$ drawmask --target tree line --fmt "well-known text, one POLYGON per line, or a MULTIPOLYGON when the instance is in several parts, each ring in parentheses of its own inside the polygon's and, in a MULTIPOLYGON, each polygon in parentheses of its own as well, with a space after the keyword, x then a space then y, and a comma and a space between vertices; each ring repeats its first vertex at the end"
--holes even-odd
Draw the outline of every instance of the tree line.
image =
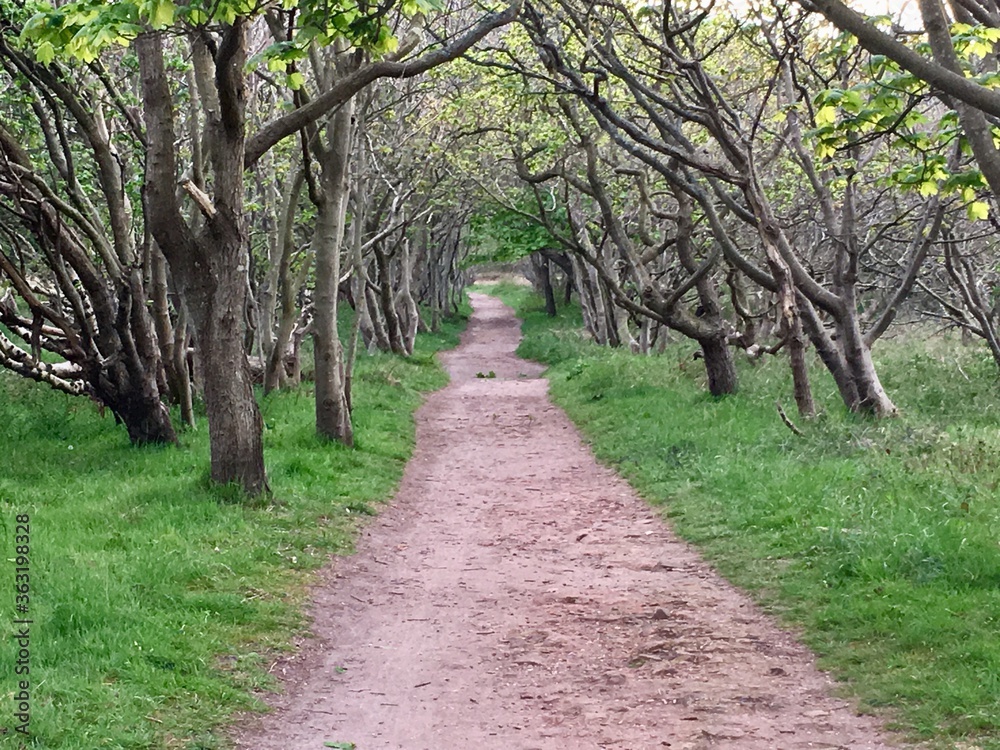
POLYGON ((1000 136, 994 120, 999 7, 991 0, 923 1, 920 6, 924 27, 909 29, 890 17, 866 19, 838 1, 732 5, 727 12, 710 3, 668 3, 636 9, 624 2, 535 2, 526 4, 518 30, 477 61, 493 81, 519 79, 519 124, 498 137, 496 147, 514 174, 504 185, 483 186, 495 201, 493 229, 514 221, 516 240, 538 257, 534 267, 543 292, 555 262, 578 288, 586 326, 597 341, 648 352, 666 330, 698 343, 712 394, 732 393, 738 386, 733 352, 743 349, 755 357, 787 350, 800 414, 814 413, 806 352, 811 345, 850 410, 878 417, 896 414, 896 406, 881 384, 871 351, 901 313, 941 320, 985 341, 996 361, 995 182, 991 174, 1000 136), (527 229, 545 227, 544 237, 527 229))
POLYGON ((529 258, 532 275, 554 311, 558 277, 565 300, 576 293, 588 332, 600 343, 648 354, 678 336, 697 343, 711 393, 722 396, 739 388, 735 356, 788 356, 799 414, 812 415, 809 348, 833 379, 847 409, 880 418, 897 411, 880 380, 871 350, 900 318, 935 319, 981 339, 1000 367, 994 230, 1000 175, 996 42, 1000 39, 1000 6, 992 0, 920 0, 921 28, 891 17, 865 18, 837 0, 629 3, 622 0, 489 3, 457 1, 305 2, 75 0, 55 6, 0 0, 0 366, 110 410, 136 444, 176 442, 169 404, 190 425, 200 399, 208 417, 213 481, 239 484, 251 495, 268 490, 255 388, 286 388, 302 379, 301 344, 313 340, 317 434, 350 445, 352 368, 361 348, 411 355, 415 336, 455 311, 475 260, 529 258))

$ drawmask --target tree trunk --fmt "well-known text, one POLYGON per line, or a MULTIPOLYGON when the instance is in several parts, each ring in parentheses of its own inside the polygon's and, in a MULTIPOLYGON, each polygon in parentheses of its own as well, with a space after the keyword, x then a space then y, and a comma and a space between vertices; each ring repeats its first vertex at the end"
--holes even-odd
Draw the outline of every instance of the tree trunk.
POLYGON ((166 260, 155 243, 150 249, 151 263, 152 310, 171 402, 180 406, 184 423, 191 428, 195 426, 193 410, 190 376, 186 361, 187 335, 187 316, 183 310, 183 303, 178 301, 176 325, 171 323, 169 308, 168 285, 166 260))
POLYGON ((799 415, 803 417, 815 417, 815 406, 810 385, 806 355, 806 341, 800 317, 796 312, 791 321, 791 328, 787 333, 788 348, 793 379, 793 392, 799 415))
POLYGON ((189 293, 187 298, 203 365, 204 400, 208 419, 211 454, 211 479, 218 484, 238 484, 252 497, 269 490, 264 467, 262 437, 263 421, 253 393, 252 380, 245 350, 244 322, 247 286, 245 272, 246 254, 243 234, 235 223, 229 232, 214 232, 207 242, 211 244, 200 251, 208 257, 212 283, 189 293))
MULTIPOLYGON (((206 108, 206 141, 211 145, 209 157, 213 174, 213 196, 208 196, 197 184, 184 184, 204 217, 204 224, 196 230, 185 220, 175 189, 177 174, 173 101, 164 62, 163 37, 158 31, 139 35, 134 44, 140 66, 142 95, 148 143, 145 179, 147 218, 153 236, 167 258, 175 284, 187 303, 204 366, 205 405, 209 423, 212 480, 221 484, 237 483, 251 496, 268 491, 262 440, 263 422, 255 399, 244 346, 244 324, 248 290, 247 277, 249 261, 244 223, 243 193, 244 188, 246 20, 238 17, 231 26, 225 27, 214 58, 213 92, 218 99, 206 108)), ((192 45, 205 45, 201 38, 193 35, 192 45)))
MULTIPOLYGON (((354 308, 345 357, 344 376, 344 395, 348 412, 353 415, 353 377, 362 331, 366 324, 367 315, 367 305, 364 295, 365 282, 364 277, 363 238, 365 223, 366 201, 366 182, 364 174, 355 176, 351 193, 351 231, 349 245, 351 259, 349 285, 354 308)), ((367 324, 371 329, 370 319, 367 324)))
POLYGON ((586 276, 586 271, 583 266, 583 262, 575 253, 572 257, 578 281, 578 293, 582 319, 585 330, 589 333, 595 342, 600 343, 599 336, 594 318, 593 306, 591 302, 589 283, 589 277, 586 276))
POLYGON ((854 228, 854 181, 849 178, 843 201, 840 234, 835 243, 834 282, 842 303, 833 312, 839 339, 838 344, 848 370, 857 390, 858 401, 853 410, 877 417, 890 416, 897 414, 897 409, 885 392, 879 380, 871 356, 871 350, 862 333, 857 298, 857 284, 860 253, 854 228))
POLYGON ((897 409, 885 392, 880 382, 871 354, 871 350, 864 340, 855 307, 851 307, 844 316, 843 320, 838 321, 838 332, 841 337, 843 355, 858 392, 858 401, 854 410, 877 417, 893 416, 897 414, 897 409))
MULTIPOLYGON (((698 295, 701 321, 715 331, 710 337, 698 337, 704 356, 710 394, 716 396, 737 393, 738 381, 732 350, 728 345, 727 327, 722 311, 716 280, 710 272, 701 275, 695 285, 698 295)), ((693 201, 679 189, 673 189, 674 195, 678 203, 677 230, 677 256, 687 272, 696 276, 701 265, 696 258, 693 240, 695 224, 693 218, 693 201)))
POLYGON ((557 314, 556 302, 550 274, 549 259, 539 252, 534 252, 531 257, 538 286, 544 297, 545 302, 546 314, 550 317, 555 317, 557 314))
POLYGON ((117 335, 120 341, 120 361, 108 366, 99 381, 97 389, 100 395, 103 383, 114 383, 113 393, 108 393, 104 399, 127 428, 131 441, 139 445, 148 444, 177 443, 177 438, 167 407, 162 401, 158 382, 162 364, 152 321, 145 304, 146 293, 140 266, 128 270, 124 281, 126 285, 119 292, 119 311, 118 318, 121 322, 117 335))
POLYGON ((403 331, 403 342, 406 355, 411 356, 414 350, 416 336, 420 327, 420 318, 419 309, 413 296, 411 287, 412 282, 414 259, 411 258, 410 246, 408 238, 404 238, 401 245, 400 282, 399 303, 405 314, 405 327, 403 331))
POLYGON ((347 178, 351 152, 353 99, 337 111, 328 127, 328 141, 320 153, 322 194, 318 198, 316 227, 313 241, 316 263, 314 336, 316 389, 315 396, 317 433, 322 437, 353 446, 353 431, 346 396, 343 352, 337 324, 341 248, 344 236, 348 190, 347 178))
POLYGON ((797 299, 804 328, 819 356, 834 380, 844 404, 852 411, 857 411, 860 399, 857 384, 847 367, 846 362, 836 343, 825 328, 815 308, 802 294, 798 292, 797 299))
POLYGON ((190 427, 196 427, 193 403, 195 384, 193 380, 188 354, 190 337, 188 329, 189 319, 185 303, 181 300, 177 314, 177 319, 174 329, 174 344, 172 350, 172 369, 178 380, 177 385, 183 422, 190 427))
POLYGON ((373 337, 372 342, 377 350, 388 352, 392 350, 392 346, 383 320, 379 303, 379 299, 375 292, 366 280, 364 284, 364 295, 368 313, 368 320, 371 324, 373 337))
POLYGON ((275 324, 280 288, 279 276, 283 249, 284 232, 283 209, 296 179, 288 180, 281 200, 277 194, 277 175, 275 171, 273 154, 269 153, 264 160, 267 170, 261 190, 265 215, 262 225, 268 236, 268 250, 266 271, 257 293, 257 339, 259 343, 261 360, 264 367, 264 380, 266 384, 268 364, 272 357, 275 344, 275 324))
POLYGON ((733 356, 724 334, 720 333, 720 335, 698 341, 704 356, 709 391, 714 397, 736 393, 738 389, 738 380, 733 356))
POLYGON ((274 282, 280 297, 280 304, 277 329, 271 338, 270 349, 265 363, 264 392, 268 393, 277 388, 283 387, 288 381, 286 366, 289 344, 298 316, 296 297, 305 280, 310 263, 305 262, 297 273, 292 268, 292 261, 295 253, 294 222, 298 201, 304 181, 304 170, 299 168, 290 182, 282 198, 281 235, 278 241, 280 250, 274 282))
MULTIPOLYGON (((798 307, 796 301, 796 292, 791 269, 779 250, 780 228, 762 191, 757 190, 757 181, 750 181, 745 189, 746 194, 756 216, 758 233, 765 248, 768 265, 778 287, 779 305, 788 348, 793 379, 793 393, 800 416, 811 417, 815 415, 815 408, 812 396, 805 353, 806 349, 798 307)), ((734 288, 734 302, 738 299, 734 288)))
POLYGON ((428 258, 430 262, 428 277, 428 295, 431 312, 431 331, 435 333, 439 331, 440 327, 442 307, 439 290, 438 280, 441 275, 439 265, 441 256, 431 259, 431 253, 428 253, 428 258))
POLYGON ((374 249, 379 281, 379 294, 378 298, 391 352, 406 357, 406 350, 403 340, 400 322, 393 300, 391 277, 392 277, 389 260, 384 251, 376 243, 374 249))

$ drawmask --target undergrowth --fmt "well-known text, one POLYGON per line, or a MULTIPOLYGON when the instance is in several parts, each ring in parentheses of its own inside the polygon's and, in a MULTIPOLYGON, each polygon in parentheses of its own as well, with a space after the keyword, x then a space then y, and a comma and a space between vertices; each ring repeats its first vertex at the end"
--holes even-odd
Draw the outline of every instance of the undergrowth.
POLYGON ((805 437, 796 436, 779 420, 774 401, 793 404, 787 361, 779 357, 760 363, 740 361, 740 393, 717 400, 706 394, 703 366, 691 357, 697 347, 677 340, 660 356, 645 357, 595 346, 584 339, 577 310, 563 311, 556 320, 545 316, 540 300, 524 287, 502 285, 492 290, 517 309, 525 336, 519 354, 546 363, 554 397, 584 431, 600 460, 616 468, 729 578, 794 627, 864 710, 879 713, 910 738, 942 747, 1000 748, 1000 475, 1000 397, 995 366, 983 350, 907 333, 878 344, 874 353, 885 387, 902 411, 898 418, 875 421, 848 414, 818 360, 810 369, 820 417, 799 424, 805 437))
POLYGON ((136 448, 129 445, 125 431, 84 399, 72 398, 0 372, 0 532, 6 560, 14 557, 15 514, 30 514, 31 550, 30 740, 14 733, 14 563, 3 565, 0 635, 1 694, 0 746, 72 750, 178 748, 209 750, 227 747, 222 727, 237 710, 262 708, 252 691, 274 686, 268 669, 304 624, 302 608, 310 573, 335 553, 350 551, 357 519, 373 513, 391 495, 413 446, 413 414, 423 392, 442 386, 447 378, 432 356, 435 351, 455 345, 462 320, 449 321, 441 334, 419 336, 416 354, 407 360, 387 355, 362 356, 354 380, 355 450, 316 439, 311 385, 260 398, 265 425, 265 457, 274 494, 267 502, 245 503, 237 492, 208 483, 207 426, 182 433, 178 448, 136 448))

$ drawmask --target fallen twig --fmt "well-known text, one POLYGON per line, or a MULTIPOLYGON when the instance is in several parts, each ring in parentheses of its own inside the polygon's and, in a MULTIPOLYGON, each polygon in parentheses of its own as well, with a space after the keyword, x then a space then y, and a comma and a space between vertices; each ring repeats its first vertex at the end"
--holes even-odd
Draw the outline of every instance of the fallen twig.
POLYGON ((779 401, 776 400, 775 403, 779 416, 784 423, 792 432, 798 436, 803 437, 805 436, 804 432, 793 423, 787 415, 779 401))

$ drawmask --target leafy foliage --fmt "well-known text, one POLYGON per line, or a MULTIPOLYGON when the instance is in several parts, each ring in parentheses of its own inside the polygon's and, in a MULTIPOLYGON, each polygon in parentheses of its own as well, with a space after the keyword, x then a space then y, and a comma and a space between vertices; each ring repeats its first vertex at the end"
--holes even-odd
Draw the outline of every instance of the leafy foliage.
MULTIPOLYGON (((50 63, 59 53, 91 62, 106 48, 115 45, 126 46, 138 35, 146 31, 171 29, 179 31, 221 24, 230 25, 239 17, 257 16, 268 7, 249 0, 196 0, 178 5, 171 0, 122 0, 106 3, 95 0, 75 0, 55 8, 47 2, 35 2, 30 6, 35 12, 24 26, 23 37, 35 45, 36 58, 43 63, 50 63)), ((384 8, 363 10, 359 3, 348 0, 315 2, 292 0, 282 0, 281 9, 296 12, 296 25, 292 39, 270 45, 261 55, 272 71, 283 71, 291 64, 305 56, 310 45, 328 46, 338 39, 346 39, 358 47, 380 54, 396 51, 399 43, 386 21, 384 8)), ((430 12, 441 7, 440 0, 404 0, 399 8, 407 16, 430 12)), ((293 88, 301 87, 302 79, 296 76, 289 81, 293 88)))
MULTIPOLYGON (((546 228, 516 209, 499 205, 490 205, 475 215, 470 222, 471 235, 470 243, 474 248, 464 263, 468 266, 489 262, 512 262, 522 259, 539 250, 558 248, 559 243, 546 228)), ((556 214, 565 221, 565 210, 556 214)), ((529 208, 525 202, 525 209, 529 208)))
MULTIPOLYGON (((836 159, 842 166, 845 151, 878 137, 890 137, 897 156, 910 157, 890 167, 886 181, 917 192, 922 196, 958 196, 964 203, 969 220, 984 220, 989 216, 988 188, 980 170, 970 164, 950 165, 950 155, 956 146, 967 156, 971 152, 954 111, 931 115, 929 111, 938 106, 930 97, 930 86, 883 55, 874 55, 868 61, 865 75, 851 85, 829 88, 815 95, 815 128, 808 134, 814 139, 816 155, 822 159, 836 159)), ((952 42, 969 67, 969 75, 985 86, 1000 86, 1000 75, 991 70, 975 76, 973 62, 991 52, 1000 37, 1000 29, 954 24, 952 42)), ((929 54, 929 45, 925 41, 916 47, 923 54, 929 54)), ((849 35, 841 35, 841 41, 854 39, 849 35)), ((1000 128, 995 128, 995 137, 1000 141, 1000 128)))

